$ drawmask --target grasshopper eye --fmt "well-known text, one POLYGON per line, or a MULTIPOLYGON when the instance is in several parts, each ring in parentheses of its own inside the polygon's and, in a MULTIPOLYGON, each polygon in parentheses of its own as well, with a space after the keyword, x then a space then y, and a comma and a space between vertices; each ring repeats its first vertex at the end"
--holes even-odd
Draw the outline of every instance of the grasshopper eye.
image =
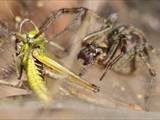
POLYGON ((34 40, 33 36, 34 38, 34 36, 28 33, 24 34, 26 35, 26 38, 29 43, 33 43, 34 40))

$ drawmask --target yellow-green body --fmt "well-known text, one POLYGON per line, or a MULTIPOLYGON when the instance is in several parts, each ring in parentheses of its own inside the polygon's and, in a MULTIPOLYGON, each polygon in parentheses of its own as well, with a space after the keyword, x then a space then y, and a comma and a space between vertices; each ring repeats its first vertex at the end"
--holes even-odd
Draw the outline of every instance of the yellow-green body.
MULTIPOLYGON (((22 44, 20 52, 21 56, 20 55, 21 61, 21 63, 23 66, 27 76, 28 83, 33 92, 42 100, 47 102, 51 101, 51 97, 50 97, 48 89, 47 89, 45 80, 43 79, 41 73, 37 70, 39 69, 36 65, 35 58, 33 58, 32 53, 32 52, 35 48, 40 50, 43 51, 45 50, 44 41, 44 36, 42 35, 36 39, 31 43, 30 44, 26 38, 25 40, 26 35, 25 34, 17 33, 18 38, 20 38, 22 42, 21 44, 22 44)), ((36 31, 32 31, 28 33, 27 33, 29 37, 33 38, 36 33, 36 31)))
POLYGON ((42 78, 40 74, 42 74, 36 69, 38 69, 36 65, 35 66, 35 61, 34 61, 32 56, 30 55, 29 54, 27 61, 26 74, 27 72, 27 79, 31 89, 36 93, 36 96, 37 94, 39 98, 47 102, 51 101, 51 100, 48 89, 47 89, 45 80, 42 78))
POLYGON ((88 82, 82 79, 74 73, 72 72, 68 69, 63 66, 50 58, 45 55, 42 50, 38 49, 35 49, 33 52, 33 56, 41 62, 45 64, 44 65, 48 67, 61 74, 65 74, 68 75, 68 80, 70 80, 70 81, 79 85, 87 89, 97 92, 99 89, 95 85, 88 82))
POLYGON ((19 54, 18 54, 21 61, 22 68, 25 70, 27 77, 28 82, 33 92, 42 100, 48 102, 52 100, 46 85, 42 72, 39 71, 39 69, 44 69, 39 67, 37 64, 43 64, 45 68, 46 67, 47 67, 61 74, 65 74, 68 75, 68 80, 85 88, 96 92, 99 91, 99 88, 93 84, 90 83, 82 79, 78 76, 54 60, 46 56, 45 48, 45 44, 44 44, 46 40, 44 34, 39 35, 37 38, 34 38, 35 36, 38 32, 38 29, 35 25, 35 31, 31 31, 27 33, 23 33, 19 32, 16 33, 16 39, 20 40, 19 41, 19 43, 17 42, 16 44, 20 46, 19 54))

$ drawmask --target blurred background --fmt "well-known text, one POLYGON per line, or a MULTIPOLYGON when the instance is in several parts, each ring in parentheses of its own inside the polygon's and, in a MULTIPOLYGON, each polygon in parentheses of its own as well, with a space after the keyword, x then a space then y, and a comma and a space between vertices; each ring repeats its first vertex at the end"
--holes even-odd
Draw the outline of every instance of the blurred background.
MULTIPOLYGON (((52 25, 49 28, 46 32, 48 39, 49 39, 61 45, 65 48, 70 48, 68 53, 64 53, 50 46, 46 46, 50 53, 60 58, 60 61, 66 66, 78 74, 82 66, 76 59, 77 53, 81 45, 81 39, 86 35, 96 30, 100 27, 104 25, 103 20, 113 13, 117 13, 119 17, 118 24, 130 24, 140 29, 144 32, 149 43, 153 45, 157 49, 159 49, 160 41, 159 42, 160 20, 160 1, 158 0, 88 0, 0 0, 0 21, 4 22, 9 31, 16 31, 15 20, 21 18, 28 18, 34 21, 39 27, 49 14, 52 11, 60 9, 60 8, 85 7, 92 11, 89 15, 92 19, 86 24, 82 23, 82 21, 76 23, 76 25, 72 26, 70 30, 63 33, 60 37, 54 38, 54 35, 64 29, 65 26, 71 21, 72 17, 71 15, 65 15, 61 17, 52 25)), ((154 84, 154 89, 151 96, 151 101, 149 106, 151 113, 143 112, 144 104, 144 99, 146 80, 151 78, 146 68, 141 61, 137 61, 137 71, 132 75, 124 75, 116 73, 112 71, 108 73, 103 81, 99 81, 102 69, 96 66, 89 68, 83 78, 101 87, 101 92, 95 95, 82 90, 78 92, 84 92, 87 97, 92 99, 85 103, 85 100, 81 100, 75 95, 61 98, 48 110, 43 110, 41 104, 32 101, 21 104, 17 103, 11 104, 10 102, 3 104, 0 108, 0 116, 10 119, 13 118, 17 119, 26 118, 35 118, 42 119, 55 117, 60 118, 80 119, 83 118, 105 118, 107 117, 111 119, 122 118, 158 118, 160 117, 157 112, 160 111, 160 78, 159 74, 154 84), (139 111, 135 111, 134 109, 140 109, 139 111)), ((14 50, 10 50, 14 46, 9 42, 4 45, 1 39, 1 63, 2 68, 8 69, 6 78, 2 75, 1 79, 16 79, 14 70, 9 70, 12 63, 12 54, 14 50), (6 51, 9 47, 10 51, 6 51)), ((26 91, 1 85, 0 98, 12 97, 12 99, 16 99, 13 96, 29 94, 26 91)), ((158 74, 160 71, 159 54, 153 54, 151 60, 158 74)))
MULTIPOLYGON (((106 18, 112 13, 116 12, 119 16, 119 20, 121 24, 125 23, 126 24, 132 24, 143 30, 148 36, 153 41, 157 41, 157 35, 159 28, 160 30, 159 21, 159 14, 158 16, 159 10, 159 1, 157 0, 139 0, 141 1, 135 0, 128 0, 130 1, 124 0, 115 0, 111 1, 107 0, 100 0, 102 1, 94 0, 95 1, 89 0, 69 0, 71 1, 59 0, 61 1, 55 0, 51 1, 51 0, 44 1, 38 0, 33 0, 35 1, 29 0, 25 1, 21 0, 12 0, 6 1, 8 0, 2 0, 1 3, 1 9, 0 7, 1 15, 1 20, 13 20, 13 17, 19 15, 25 17, 30 18, 38 24, 42 22, 50 12, 56 10, 60 8, 69 7, 82 7, 82 6, 94 11, 95 12, 99 15, 106 18), (153 40, 152 36, 156 36, 153 40), (151 32, 154 32, 150 34, 147 34, 151 32)), ((53 27, 53 29, 61 28, 68 20, 67 19, 63 19, 61 23, 61 20, 58 20, 59 22, 56 27, 53 27)))

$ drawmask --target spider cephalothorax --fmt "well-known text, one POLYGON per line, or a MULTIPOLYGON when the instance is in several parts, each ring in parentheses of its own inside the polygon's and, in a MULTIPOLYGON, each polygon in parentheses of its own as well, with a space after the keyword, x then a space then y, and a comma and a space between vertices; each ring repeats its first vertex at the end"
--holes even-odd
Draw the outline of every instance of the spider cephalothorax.
MULTIPOLYGON (((112 26, 104 28, 95 32, 89 34, 83 38, 82 43, 83 46, 78 54, 78 59, 83 59, 84 63, 84 66, 89 64, 93 64, 98 62, 95 61, 100 61, 98 64, 102 65, 105 68, 101 76, 100 80, 102 80, 106 73, 113 68, 117 65, 117 63, 120 65, 126 63, 130 63, 131 69, 130 68, 130 72, 134 72, 136 68, 135 64, 136 62, 136 58, 139 57, 145 63, 148 68, 149 72, 152 77, 152 79, 150 82, 151 84, 153 79, 154 80, 156 75, 155 71, 152 67, 149 60, 150 58, 149 52, 150 48, 154 48, 150 45, 149 45, 142 31, 135 27, 131 25, 121 25, 112 29, 113 23, 112 26), (104 35, 106 39, 104 39, 103 43, 107 45, 106 46, 105 48, 100 46, 100 45, 97 41, 99 40, 94 38, 97 38, 104 37, 104 35), (101 50, 100 51, 102 52, 95 52, 97 51, 101 50), (87 45, 87 43, 91 43, 90 44, 87 45), (92 44, 95 43, 97 44, 92 44)), ((147 102, 151 92, 147 92, 145 98, 146 102, 147 102)), ((112 23, 112 19, 108 19, 108 23, 105 24, 110 24, 115 22, 113 21, 112 23)), ((148 88, 152 88, 150 83, 148 88)), ((148 109, 147 106, 146 109, 148 109)))
POLYGON ((94 63, 95 60, 99 58, 98 57, 102 52, 103 54, 103 49, 98 46, 97 44, 93 43, 89 44, 88 44, 82 49, 81 50, 78 55, 77 57, 78 59, 82 59, 84 61, 83 64, 86 65, 94 63))

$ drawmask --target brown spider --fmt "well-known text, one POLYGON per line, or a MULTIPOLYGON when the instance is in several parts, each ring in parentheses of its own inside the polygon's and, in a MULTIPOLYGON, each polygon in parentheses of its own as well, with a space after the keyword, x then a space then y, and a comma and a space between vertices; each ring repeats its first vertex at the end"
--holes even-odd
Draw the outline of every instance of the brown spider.
POLYGON ((114 24, 117 20, 115 13, 108 18, 106 23, 106 27, 102 28, 99 30, 95 32, 89 34, 82 39, 82 47, 79 53, 78 54, 77 58, 83 60, 83 65, 85 66, 96 63, 105 67, 100 79, 101 80, 103 79, 108 70, 114 69, 114 67, 117 63, 121 64, 127 62, 131 63, 130 64, 130 73, 133 73, 136 69, 135 62, 136 64, 136 57, 139 56, 145 64, 147 67, 152 78, 149 82, 148 85, 147 91, 144 99, 146 104, 145 109, 148 110, 148 106, 147 106, 149 98, 150 98, 150 93, 152 86, 152 82, 154 81, 156 74, 155 70, 152 67, 149 60, 150 60, 149 50, 153 49, 154 48, 150 45, 149 45, 143 33, 143 32, 131 25, 121 25, 112 29, 112 28, 114 24), (99 39, 103 37, 103 40, 99 39))

